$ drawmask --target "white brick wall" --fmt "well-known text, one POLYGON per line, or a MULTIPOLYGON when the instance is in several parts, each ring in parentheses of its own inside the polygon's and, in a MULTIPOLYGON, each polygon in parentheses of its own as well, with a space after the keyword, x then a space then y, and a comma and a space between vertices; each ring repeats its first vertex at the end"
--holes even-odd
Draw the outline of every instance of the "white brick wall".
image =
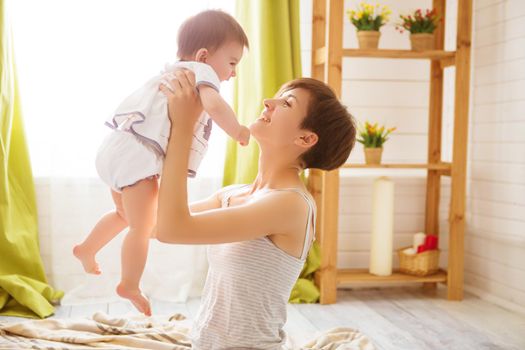
MULTIPOLYGON (((426 162, 427 150, 429 83, 430 63, 422 60, 369 59, 365 58, 344 58, 342 100, 360 123, 367 120, 398 128, 386 144, 383 153, 383 162, 426 162)), ((341 178, 338 259, 338 267, 345 268, 368 268, 371 224, 371 199, 373 179, 379 175, 388 174, 395 182, 395 222, 394 249, 410 245, 412 234, 424 230, 424 217, 426 172, 418 170, 399 170, 383 171, 353 169, 341 171, 341 178)), ((401 34, 394 29, 400 15, 419 7, 429 6, 432 1, 404 0, 381 1, 393 10, 390 23, 381 29, 380 48, 397 48, 406 49, 410 47, 408 33, 401 34)), ((309 76, 311 60, 311 31, 312 1, 302 0, 301 6, 303 74, 309 76)), ((450 192, 450 182, 448 178, 443 178, 440 218, 440 245, 443 250, 440 260, 443 267, 447 266, 448 227, 446 222, 450 192)), ((344 48, 357 48, 355 28, 345 19, 343 42, 344 48)), ((450 117, 444 118, 444 160, 450 159, 450 117)), ((349 162, 364 163, 363 145, 358 143, 349 158, 349 162)), ((450 101, 451 94, 447 90, 444 109, 446 116, 450 116, 453 107, 450 101)), ((358 6, 358 0, 346 0, 344 10, 358 6)), ((447 33, 447 46, 454 45, 453 36, 447 33)), ((447 69, 446 84, 453 83, 453 77, 447 69)), ((453 19, 456 14, 452 5, 447 14, 453 19)), ((397 257, 394 253, 394 267, 398 264, 397 257)))
MULTIPOLYGON (((525 19, 525 2, 518 0, 474 0, 473 62, 467 189, 467 228, 465 246, 465 275, 466 289, 509 308, 525 311, 525 19)), ((384 162, 425 162, 427 145, 429 63, 417 60, 380 60, 356 58, 344 58, 342 100, 359 121, 368 119, 399 128, 385 145, 384 162)), ((343 170, 341 179, 338 260, 338 267, 368 267, 371 222, 371 195, 373 178, 385 171, 343 170)), ((416 171, 389 171, 396 183, 395 208, 395 235, 394 248, 409 244, 411 233, 424 229, 425 173, 416 171)), ((443 130, 443 160, 451 160, 454 67, 445 70, 445 88, 443 130)), ((303 73, 309 76, 311 60, 311 0, 301 0, 301 17, 303 73)), ((440 209, 440 246, 445 250, 441 258, 441 265, 446 266, 448 235, 448 207, 450 196, 450 180, 443 176, 440 209)), ((383 27, 380 48, 409 48, 408 37, 395 31, 393 25, 383 27)), ((454 50, 455 44, 457 1, 447 0, 446 49, 454 50)), ((401 0, 381 1, 393 8, 392 22, 398 22, 398 14, 420 7, 431 7, 431 1, 401 0)), ((353 26, 347 20, 344 31, 344 47, 358 47, 353 26)), ((362 162, 364 157, 359 143, 349 158, 349 162, 362 162)), ((359 1, 346 0, 345 9, 355 7, 359 1)))
POLYGON ((468 232, 466 237, 465 278, 468 289, 505 306, 525 311, 525 2, 518 0, 478 0, 474 4, 473 78, 471 128, 468 183, 470 187, 468 198, 468 232))

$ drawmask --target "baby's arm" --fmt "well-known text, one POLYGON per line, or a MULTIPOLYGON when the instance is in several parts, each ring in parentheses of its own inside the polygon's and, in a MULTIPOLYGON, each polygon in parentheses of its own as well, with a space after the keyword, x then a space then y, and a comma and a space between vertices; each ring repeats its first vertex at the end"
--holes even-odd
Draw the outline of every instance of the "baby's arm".
POLYGON ((224 100, 216 90, 209 86, 203 85, 199 85, 199 91, 202 104, 204 109, 217 124, 230 136, 244 146, 248 144, 250 136, 250 133, 248 128, 238 123, 234 112, 228 104, 224 100))

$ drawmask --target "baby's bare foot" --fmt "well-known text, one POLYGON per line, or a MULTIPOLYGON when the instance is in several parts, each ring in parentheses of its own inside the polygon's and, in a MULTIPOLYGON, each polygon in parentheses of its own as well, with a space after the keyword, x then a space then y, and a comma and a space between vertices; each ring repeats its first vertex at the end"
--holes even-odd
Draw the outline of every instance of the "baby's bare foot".
POLYGON ((122 281, 116 288, 117 294, 121 297, 130 300, 135 307, 139 311, 147 316, 151 316, 151 310, 149 301, 146 298, 141 292, 140 289, 127 287, 122 281))
POLYGON ((74 256, 80 260, 86 273, 94 274, 98 275, 102 273, 101 272, 98 263, 97 263, 93 254, 89 254, 84 251, 81 246, 82 245, 77 245, 73 248, 73 252, 74 256))

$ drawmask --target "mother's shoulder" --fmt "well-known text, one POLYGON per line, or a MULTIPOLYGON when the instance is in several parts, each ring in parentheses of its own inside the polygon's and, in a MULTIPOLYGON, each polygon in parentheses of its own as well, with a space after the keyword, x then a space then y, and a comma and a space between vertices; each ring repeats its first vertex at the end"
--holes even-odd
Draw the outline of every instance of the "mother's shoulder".
POLYGON ((237 189, 240 189, 244 187, 246 187, 250 184, 232 184, 221 188, 215 192, 215 195, 217 199, 221 201, 225 194, 232 192, 237 189))
MULTIPOLYGON (((288 188, 261 190, 254 199, 267 202, 270 205, 272 205, 288 213, 293 212, 293 213, 300 212, 307 212, 311 203, 315 204, 313 201, 311 196, 308 191, 302 188, 288 188)), ((257 192, 253 193, 257 195, 257 192)))

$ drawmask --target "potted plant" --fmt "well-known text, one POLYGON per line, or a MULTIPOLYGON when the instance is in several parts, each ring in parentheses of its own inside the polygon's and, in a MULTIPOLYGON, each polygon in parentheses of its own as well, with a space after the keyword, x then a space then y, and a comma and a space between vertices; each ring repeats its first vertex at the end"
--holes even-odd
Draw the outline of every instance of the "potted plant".
POLYGON ((386 6, 377 5, 373 5, 363 2, 358 6, 357 10, 348 10, 347 13, 352 24, 356 27, 358 40, 360 49, 377 49, 380 35, 381 34, 379 30, 388 20, 388 18, 391 13, 390 9, 386 6))
POLYGON ((365 120, 364 126, 362 125, 359 126, 359 136, 361 137, 356 140, 361 143, 362 143, 364 147, 366 164, 381 164, 381 157, 383 149, 383 143, 388 140, 388 135, 396 129, 396 126, 385 130, 385 127, 383 126, 378 127, 378 123, 372 124, 365 120))
POLYGON ((435 41, 434 36, 434 31, 438 25, 439 19, 436 9, 426 10, 424 16, 421 9, 417 9, 410 15, 405 16, 400 14, 400 16, 402 23, 396 27, 402 34, 404 28, 411 33, 410 38, 412 50, 420 51, 425 50, 433 50, 435 41))

